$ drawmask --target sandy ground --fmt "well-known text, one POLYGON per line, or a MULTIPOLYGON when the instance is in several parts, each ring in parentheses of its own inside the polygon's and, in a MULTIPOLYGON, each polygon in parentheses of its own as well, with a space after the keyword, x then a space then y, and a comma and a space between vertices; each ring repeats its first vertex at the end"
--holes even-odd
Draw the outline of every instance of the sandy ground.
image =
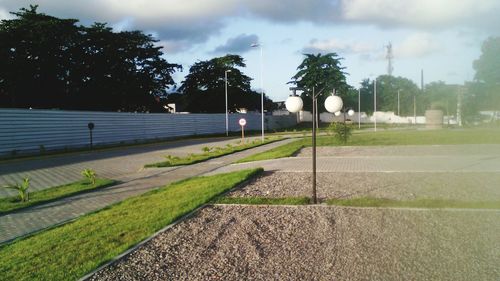
POLYGON ((205 208, 195 217, 181 223, 159 235, 119 261, 94 275, 90 280, 455 280, 500 280, 500 211, 454 210, 366 209, 319 206, 228 206, 216 205, 205 208))

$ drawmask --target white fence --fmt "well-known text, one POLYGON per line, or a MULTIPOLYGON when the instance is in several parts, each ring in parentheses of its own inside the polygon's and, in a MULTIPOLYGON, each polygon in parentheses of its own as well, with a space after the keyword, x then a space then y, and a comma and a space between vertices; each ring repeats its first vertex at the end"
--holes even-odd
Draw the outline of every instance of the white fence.
MULTIPOLYGON (((89 134, 88 123, 92 122, 95 126, 92 132, 94 144, 130 143, 158 139, 164 139, 185 136, 225 133, 225 114, 158 114, 102 112, 46 110, 0 109, 0 156, 19 153, 26 153, 67 148, 84 147, 89 145, 89 134)), ((243 118, 247 120, 246 130, 261 130, 261 115, 253 113, 247 114, 229 114, 229 131, 239 131, 238 119, 243 118)), ((292 126, 296 124, 296 116, 265 116, 265 129, 270 130, 292 126)))

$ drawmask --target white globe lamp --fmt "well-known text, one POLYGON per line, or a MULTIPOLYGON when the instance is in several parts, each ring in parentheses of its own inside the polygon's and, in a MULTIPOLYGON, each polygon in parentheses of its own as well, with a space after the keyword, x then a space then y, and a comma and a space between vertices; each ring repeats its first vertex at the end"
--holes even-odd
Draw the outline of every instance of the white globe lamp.
POLYGON ((349 116, 353 116, 355 112, 353 111, 355 110, 351 109, 350 110, 349 109, 347 113, 348 115, 349 116))
POLYGON ((334 111, 334 115, 338 117, 339 116, 341 115, 341 112, 339 111, 335 112, 334 111))
POLYGON ((285 102, 286 109, 290 112, 292 113, 296 113, 300 111, 302 109, 303 105, 303 103, 302 99, 298 96, 289 96, 285 102))
POLYGON ((342 99, 338 96, 330 95, 325 101, 325 107, 328 112, 333 113, 340 111, 342 109, 343 103, 342 99))

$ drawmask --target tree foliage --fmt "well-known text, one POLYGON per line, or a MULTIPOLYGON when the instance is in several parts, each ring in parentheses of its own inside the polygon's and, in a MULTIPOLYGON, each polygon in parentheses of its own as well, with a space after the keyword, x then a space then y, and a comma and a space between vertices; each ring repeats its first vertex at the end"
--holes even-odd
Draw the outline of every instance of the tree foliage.
POLYGON ((400 94, 400 116, 413 116, 413 108, 414 96, 416 96, 417 106, 417 114, 422 115, 428 107, 428 102, 425 96, 414 82, 406 78, 400 77, 395 77, 387 75, 380 75, 376 80, 364 79, 361 84, 361 111, 367 112, 369 114, 373 113, 374 107, 374 83, 377 82, 377 111, 391 111, 397 114, 398 100, 398 89, 400 94))
MULTIPOLYGON (((252 90, 250 84, 251 78, 245 75, 239 68, 243 68, 246 66, 241 56, 228 54, 222 57, 218 57, 205 61, 200 61, 196 63, 190 68, 189 73, 185 78, 179 90, 182 94, 177 99, 183 111, 195 112, 218 113, 225 112, 225 71, 231 71, 227 73, 228 82, 228 108, 229 112, 235 112, 241 108, 245 108, 250 111, 260 111, 261 107, 261 94, 252 90)), ((265 98, 264 105, 265 109, 271 109, 272 103, 271 99, 265 98)))
POLYGON ((125 111, 156 111, 161 108, 154 98, 164 95, 167 87, 174 84, 171 74, 181 66, 168 63, 162 56, 161 47, 157 47, 153 38, 138 31, 115 32, 105 24, 96 23, 89 27, 80 26, 77 19, 61 19, 37 12, 37 5, 12 13, 16 18, 9 20, 2 20, 0 24, 0 102, 2 107, 35 108, 46 108, 125 111))
POLYGON ((478 81, 484 82, 488 84, 500 84, 500 37, 490 37, 484 42, 483 42, 481 50, 482 52, 480 58, 474 61, 473 66, 476 71, 475 78, 478 81))
MULTIPOLYGON (((305 110, 312 110, 312 104, 311 97, 313 90, 317 93, 322 91, 318 98, 318 105, 323 104, 327 96, 335 89, 338 94, 342 97, 348 94, 349 88, 346 82, 346 72, 344 72, 345 67, 341 67, 341 58, 335 53, 330 53, 326 54, 305 54, 305 57, 301 64, 297 67, 298 72, 292 77, 292 81, 288 83, 304 89, 307 91, 302 92, 305 110)), ((318 106, 318 111, 324 111, 323 106, 318 106)))

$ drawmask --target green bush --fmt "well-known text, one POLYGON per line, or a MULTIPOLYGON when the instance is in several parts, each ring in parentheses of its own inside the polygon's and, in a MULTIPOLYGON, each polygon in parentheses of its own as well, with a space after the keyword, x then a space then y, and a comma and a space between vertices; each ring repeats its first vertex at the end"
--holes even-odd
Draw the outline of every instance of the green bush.
POLYGON ((353 125, 344 123, 333 122, 328 126, 328 131, 333 133, 336 140, 345 145, 348 141, 352 134, 352 126, 353 125))

